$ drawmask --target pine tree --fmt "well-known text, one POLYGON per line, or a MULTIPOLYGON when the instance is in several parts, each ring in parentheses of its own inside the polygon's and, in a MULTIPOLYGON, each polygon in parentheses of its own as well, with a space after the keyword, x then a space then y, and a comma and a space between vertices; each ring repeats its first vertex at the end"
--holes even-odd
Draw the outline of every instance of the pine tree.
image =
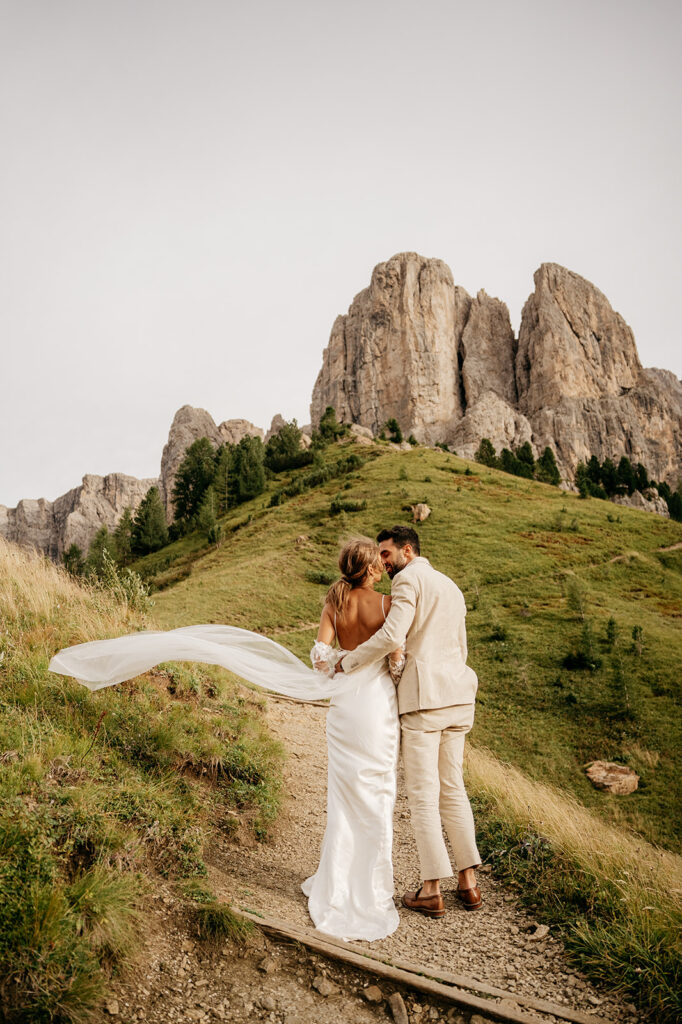
POLYGON ((131 545, 134 555, 143 555, 157 550, 168 543, 168 531, 165 510, 157 487, 153 486, 149 490, 138 507, 133 518, 131 545))
POLYGON ((602 464, 600 474, 601 484, 608 497, 611 497, 617 493, 618 487, 618 479, 616 467, 611 459, 607 458, 602 464))
POLYGON ((213 487, 209 486, 204 495, 201 506, 198 513, 197 520, 198 529, 204 534, 210 543, 218 544, 221 537, 221 529, 217 522, 218 504, 215 492, 213 487))
POLYGON ((114 534, 115 545, 118 558, 118 563, 123 566, 128 565, 132 559, 132 547, 133 515, 131 506, 127 506, 124 511, 116 527, 114 534))
POLYGON ((636 488, 636 475, 634 470, 628 457, 624 455, 620 459, 617 470, 617 477, 619 488, 626 490, 628 494, 632 494, 636 488))
POLYGON ((92 575, 99 576, 102 571, 104 562, 103 561, 105 551, 112 559, 116 560, 116 549, 114 537, 110 534, 106 525, 103 525, 96 533, 90 544, 87 557, 85 561, 85 573, 92 575))
POLYGON ((213 446, 207 437, 202 437, 193 442, 187 449, 177 472, 172 493, 175 519, 190 521, 198 512, 205 491, 213 482, 215 474, 215 454, 213 446))
POLYGON ((474 456, 474 460, 479 463, 491 467, 496 467, 498 463, 495 449, 491 441, 487 438, 483 438, 480 443, 478 448, 474 456))
POLYGON ((588 479, 593 483, 599 485, 601 478, 601 465, 598 459, 595 455, 592 455, 589 460, 586 467, 586 474, 588 479))
POLYGON ((215 455, 215 472, 213 484, 217 502, 217 515, 224 515, 230 506, 230 485, 234 462, 234 453, 235 445, 225 443, 220 446, 215 455))
POLYGON ((680 494, 679 489, 674 492, 672 492, 670 497, 667 501, 670 518, 676 521, 682 522, 682 495, 680 494))
POLYGON ((72 543, 68 549, 62 553, 62 562, 67 571, 72 575, 77 576, 83 575, 85 568, 85 562, 82 550, 76 543, 72 543))
POLYGON ((324 442, 329 442, 334 441, 348 433, 348 427, 344 424, 338 423, 334 407, 328 406, 320 420, 319 429, 319 434, 324 442))
POLYGON ((635 473, 636 489, 643 493, 650 485, 648 474, 646 469, 642 463, 638 463, 634 471, 635 473))
POLYGON ((516 449, 515 453, 518 460, 531 468, 531 473, 534 469, 535 465, 535 460, 532 448, 531 443, 527 441, 516 449))
POLYGON ((560 475, 553 450, 548 446, 546 446, 536 465, 536 475, 538 480, 557 486, 560 482, 560 475))
POLYGON ((264 452, 264 446, 259 437, 245 436, 239 443, 234 450, 233 485, 232 492, 235 496, 236 502, 241 503, 251 499, 264 491, 265 487, 264 452))

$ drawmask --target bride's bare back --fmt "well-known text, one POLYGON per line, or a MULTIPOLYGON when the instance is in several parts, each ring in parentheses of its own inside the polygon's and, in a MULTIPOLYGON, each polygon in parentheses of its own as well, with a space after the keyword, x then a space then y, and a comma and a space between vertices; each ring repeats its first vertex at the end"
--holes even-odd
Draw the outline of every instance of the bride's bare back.
POLYGON ((353 650, 374 635, 383 624, 390 607, 390 597, 382 595, 367 587, 358 587, 351 590, 347 597, 343 612, 336 615, 336 623, 334 623, 334 612, 329 604, 325 605, 322 615, 317 640, 333 645, 335 632, 338 637, 339 646, 347 651, 353 650))

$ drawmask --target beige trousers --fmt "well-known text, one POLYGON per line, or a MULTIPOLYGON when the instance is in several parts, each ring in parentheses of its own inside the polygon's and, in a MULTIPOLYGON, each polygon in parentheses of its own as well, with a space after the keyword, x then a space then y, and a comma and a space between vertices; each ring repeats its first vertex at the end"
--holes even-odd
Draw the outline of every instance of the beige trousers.
POLYGON ((473 815, 463 781, 462 768, 465 737, 473 725, 474 703, 443 708, 412 712, 401 715, 402 749, 408 801, 419 854, 422 880, 450 877, 453 873, 443 835, 445 829, 459 870, 480 865, 481 861, 476 844, 473 815))

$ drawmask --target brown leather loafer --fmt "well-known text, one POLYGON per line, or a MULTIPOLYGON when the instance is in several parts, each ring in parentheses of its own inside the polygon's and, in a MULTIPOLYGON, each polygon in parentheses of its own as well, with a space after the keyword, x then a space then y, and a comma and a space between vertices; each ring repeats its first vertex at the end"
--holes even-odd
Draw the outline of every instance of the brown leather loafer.
POLYGON ((443 897, 440 893, 430 896, 420 896, 421 888, 415 892, 405 892, 402 898, 402 904, 407 908, 423 914, 428 917, 435 918, 442 918, 445 913, 443 897))
POLYGON ((456 890, 456 895, 463 905, 465 910, 470 911, 476 910, 480 908, 482 904, 480 889, 476 887, 465 889, 458 888, 456 890))

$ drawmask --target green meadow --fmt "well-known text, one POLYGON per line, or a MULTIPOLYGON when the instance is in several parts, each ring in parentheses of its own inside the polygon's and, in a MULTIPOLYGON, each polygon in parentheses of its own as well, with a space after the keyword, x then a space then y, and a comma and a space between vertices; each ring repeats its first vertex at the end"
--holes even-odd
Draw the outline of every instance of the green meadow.
POLYGON ((431 448, 397 451, 388 444, 358 445, 345 439, 323 450, 332 464, 354 452, 363 461, 334 479, 270 506, 271 494, 291 486, 307 470, 278 474, 261 496, 224 516, 219 548, 194 532, 135 564, 151 586, 154 607, 139 607, 92 584, 83 584, 48 562, 0 541, 0 1007, 11 1024, 54 1021, 85 1022, 101 1002, 109 978, 136 950, 146 898, 160 874, 172 880, 202 933, 234 931, 231 915, 204 888, 204 852, 218 834, 246 829, 260 841, 275 841, 283 752, 266 730, 262 697, 221 670, 186 664, 161 666, 125 684, 96 693, 46 671, 52 653, 71 644, 148 629, 217 621, 264 632, 307 660, 328 584, 334 579, 340 541, 410 519, 410 505, 426 501, 433 512, 419 528, 424 554, 460 584, 468 605, 469 661, 479 675, 478 716, 470 739, 467 772, 482 851, 495 872, 563 936, 572 962, 630 997, 662 1023, 679 1019, 682 985, 679 751, 682 648, 682 527, 674 522, 501 473, 431 448), (584 765, 598 757, 630 765, 640 774, 639 789, 625 798, 596 791, 586 779, 584 765))
POLYGON ((682 718, 679 713, 682 672, 682 548, 682 526, 661 517, 590 499, 470 463, 437 449, 418 448, 403 453, 378 445, 353 449, 366 460, 362 468, 269 509, 267 494, 237 509, 222 521, 225 539, 218 549, 200 548, 196 534, 142 560, 137 567, 158 587, 154 617, 164 628, 199 622, 224 622, 267 633, 305 659, 314 639, 328 579, 333 579, 340 540, 353 533, 375 534, 383 526, 410 521, 409 505, 425 500, 433 512, 419 528, 423 554, 458 583, 466 597, 470 663, 479 675, 478 713, 472 739, 538 781, 556 784, 607 820, 633 829, 652 842, 674 849, 679 847, 681 820, 680 782, 676 764, 682 745, 682 718), (631 765, 641 777, 637 792, 623 799, 594 790, 582 767, 599 758, 631 765), (330 514, 331 503, 337 494, 347 501, 367 503, 362 511, 330 514))

